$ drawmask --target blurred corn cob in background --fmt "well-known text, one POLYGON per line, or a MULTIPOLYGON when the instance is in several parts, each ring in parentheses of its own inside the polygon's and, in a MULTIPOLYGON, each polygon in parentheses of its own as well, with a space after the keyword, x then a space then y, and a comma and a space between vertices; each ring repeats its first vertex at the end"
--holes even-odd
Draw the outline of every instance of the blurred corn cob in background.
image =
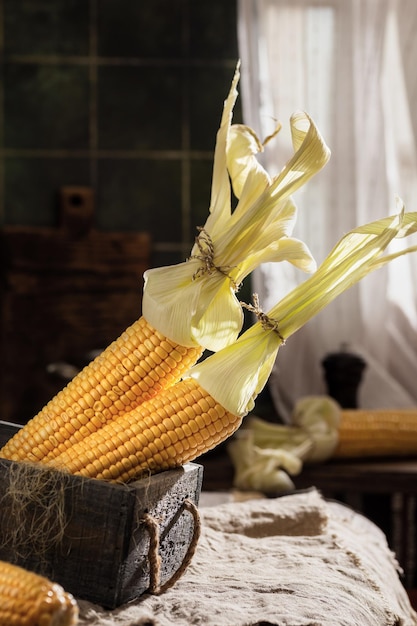
POLYGON ((258 163, 256 156, 264 147, 252 130, 244 125, 231 125, 233 106, 237 99, 238 68, 225 104, 215 149, 210 214, 198 236, 187 261, 174 266, 153 269, 146 272, 142 306, 143 316, 88 365, 0 450, 0 456, 13 460, 41 461, 50 459, 121 415, 127 413, 178 381, 206 348, 215 351, 233 342, 242 328, 243 312, 235 293, 243 279, 262 262, 287 260, 303 270, 313 272, 315 264, 307 247, 300 241, 290 237, 296 218, 296 209, 290 195, 326 164, 330 153, 311 119, 302 112, 290 119, 295 154, 273 180, 258 163), (232 213, 230 180, 239 203, 232 213))
POLYGON ((360 410, 342 409, 338 430, 338 443, 333 454, 334 458, 348 458, 398 456, 416 455, 417 451, 417 409, 398 409, 360 410))

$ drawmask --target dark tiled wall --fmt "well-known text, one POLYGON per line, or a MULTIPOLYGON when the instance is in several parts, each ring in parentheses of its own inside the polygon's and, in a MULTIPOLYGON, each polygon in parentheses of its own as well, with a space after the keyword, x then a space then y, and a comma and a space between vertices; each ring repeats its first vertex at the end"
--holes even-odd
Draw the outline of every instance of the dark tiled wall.
MULTIPOLYGON (((96 227, 103 230, 149 230, 153 238, 152 265, 178 262, 189 253, 196 227, 205 222, 209 201, 213 152, 218 124, 237 60, 236 9, 235 0, 0 0, 2 58, 0 96, 0 224, 55 225, 57 217, 57 196, 60 186, 90 185, 96 194, 96 227)), ((241 121, 239 103, 235 111, 235 121, 241 121)))

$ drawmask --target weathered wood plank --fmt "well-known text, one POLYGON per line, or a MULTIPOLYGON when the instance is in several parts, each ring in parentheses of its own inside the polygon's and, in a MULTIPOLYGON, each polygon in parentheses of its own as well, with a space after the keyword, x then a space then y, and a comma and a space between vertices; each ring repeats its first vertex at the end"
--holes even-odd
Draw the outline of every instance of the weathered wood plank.
POLYGON ((108 272, 109 268, 122 270, 124 272, 137 272, 137 269, 148 264, 150 249, 150 236, 147 232, 120 233, 91 231, 87 236, 80 239, 69 238, 66 230, 7 226, 3 228, 0 234, 0 248, 2 252, 2 263, 6 264, 8 271, 25 270, 34 273, 41 271, 51 272, 96 271, 108 272))
POLYGON ((20 425, 15 424, 13 423, 0 420, 0 448, 16 433, 19 428, 20 430, 20 425))

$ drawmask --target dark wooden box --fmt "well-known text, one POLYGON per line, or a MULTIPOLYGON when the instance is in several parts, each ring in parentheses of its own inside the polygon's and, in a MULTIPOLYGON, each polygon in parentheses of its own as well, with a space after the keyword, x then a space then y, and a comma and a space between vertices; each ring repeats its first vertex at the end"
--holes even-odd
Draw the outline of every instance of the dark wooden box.
MULTIPOLYGON (((41 574, 60 584, 77 598, 88 600, 109 609, 113 608, 139 597, 150 588, 150 532, 144 521, 146 514, 156 523, 159 529, 160 581, 162 585, 172 577, 181 565, 193 538, 195 519, 183 505, 187 499, 197 506, 201 489, 203 470, 202 466, 192 463, 175 470, 163 472, 127 485, 114 484, 103 481, 59 474, 54 472, 55 478, 60 475, 57 486, 61 488, 65 525, 62 538, 39 551, 36 543, 16 544, 13 534, 17 524, 8 495, 9 486, 23 465, 0 458, 0 559, 14 563, 41 574)), ((40 511, 39 505, 31 503, 27 511, 28 525, 44 522, 44 510, 40 511)), ((0 448, 15 431, 15 425, 0 422, 0 448)), ((52 537, 54 534, 54 501, 56 494, 52 488, 43 507, 51 505, 52 537)), ((44 469, 33 466, 29 470, 39 476, 44 469)))

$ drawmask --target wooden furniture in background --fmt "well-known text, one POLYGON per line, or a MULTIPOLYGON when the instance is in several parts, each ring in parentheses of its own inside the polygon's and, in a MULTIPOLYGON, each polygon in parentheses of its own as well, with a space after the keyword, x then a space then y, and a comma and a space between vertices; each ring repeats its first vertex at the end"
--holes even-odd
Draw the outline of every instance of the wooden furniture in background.
POLYGON ((6 226, 0 232, 0 359, 0 419, 25 424, 65 383, 64 377, 49 373, 51 364, 66 363, 80 368, 89 360, 92 351, 103 349, 140 316, 143 284, 143 273, 149 266, 151 244, 149 234, 144 232, 121 233, 111 232, 100 232, 94 229, 94 209, 92 189, 83 187, 62 188, 60 195, 60 222, 58 228, 41 228, 21 226, 6 226))

